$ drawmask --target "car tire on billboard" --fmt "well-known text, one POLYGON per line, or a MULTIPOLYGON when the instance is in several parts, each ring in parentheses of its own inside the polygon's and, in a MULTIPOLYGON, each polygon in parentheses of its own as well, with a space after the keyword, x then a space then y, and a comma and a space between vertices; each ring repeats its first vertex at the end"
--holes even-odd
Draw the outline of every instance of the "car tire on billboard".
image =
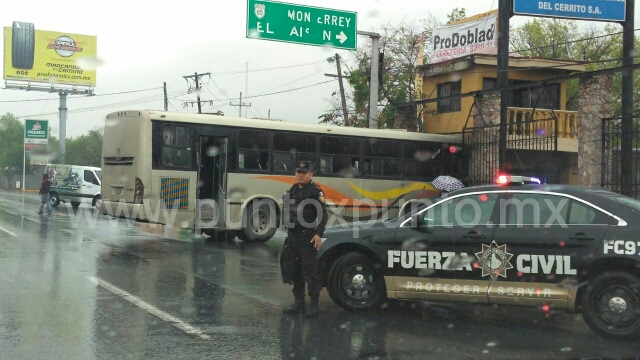
POLYGON ((35 33, 34 24, 14 21, 12 31, 12 67, 18 69, 32 69, 34 64, 34 57, 35 33))

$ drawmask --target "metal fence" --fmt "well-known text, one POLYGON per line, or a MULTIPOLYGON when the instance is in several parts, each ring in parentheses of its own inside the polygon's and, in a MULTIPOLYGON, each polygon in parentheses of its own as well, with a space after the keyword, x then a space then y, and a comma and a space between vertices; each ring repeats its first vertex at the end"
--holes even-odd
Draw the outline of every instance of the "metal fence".
POLYGON ((614 192, 621 193, 640 200, 640 117, 633 117, 633 124, 631 134, 626 134, 622 132, 620 116, 614 118, 607 118, 602 120, 602 142, 601 146, 602 156, 602 175, 601 186, 614 192), (631 177, 625 181, 622 176, 622 161, 621 140, 624 135, 630 136, 632 140, 631 169, 631 177))
MULTIPOLYGON (((505 168, 508 173, 529 176, 536 176, 549 183, 558 183, 560 178, 560 169, 550 161, 557 149, 558 127, 558 117, 531 121, 527 116, 519 116, 510 120, 507 125, 507 134, 505 168)), ((491 184, 499 171, 499 143, 500 125, 488 125, 480 127, 465 128, 462 133, 465 155, 465 168, 463 182, 468 186, 491 184)))

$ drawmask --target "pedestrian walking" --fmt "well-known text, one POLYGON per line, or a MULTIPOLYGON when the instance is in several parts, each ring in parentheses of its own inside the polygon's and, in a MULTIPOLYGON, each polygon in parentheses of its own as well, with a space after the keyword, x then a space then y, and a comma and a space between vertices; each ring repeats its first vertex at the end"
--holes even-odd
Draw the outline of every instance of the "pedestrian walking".
POLYGON ((52 215, 52 208, 49 199, 50 193, 49 195, 50 190, 51 182, 50 182, 47 174, 43 174, 41 186, 39 191, 40 199, 40 204, 38 214, 43 214, 44 206, 46 204, 47 211, 48 215, 52 215))

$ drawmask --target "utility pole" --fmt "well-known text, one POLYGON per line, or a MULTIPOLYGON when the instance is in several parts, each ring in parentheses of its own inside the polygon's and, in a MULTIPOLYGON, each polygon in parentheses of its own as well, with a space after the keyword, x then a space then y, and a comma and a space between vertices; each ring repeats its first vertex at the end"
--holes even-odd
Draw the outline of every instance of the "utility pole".
MULTIPOLYGON (((248 96, 248 79, 249 73, 248 62, 246 62, 245 77, 245 95, 248 96)), ((248 109, 246 109, 245 112, 245 118, 248 117, 248 112, 247 114, 248 109)))
MULTIPOLYGON (((498 34, 497 87, 504 89, 508 86, 509 54, 509 32, 512 0, 499 0, 498 29, 498 34)), ((508 111, 508 96, 509 92, 503 89, 501 92, 500 118, 499 139, 499 170, 504 172, 506 164, 507 121, 508 111)))
MULTIPOLYGON (((621 86, 622 84, 621 105, 621 111, 622 115, 621 124, 621 173, 622 181, 621 194, 628 196, 633 196, 633 120, 634 84, 634 79, 633 70, 624 70, 622 73, 621 86)), ((623 66, 628 67, 634 65, 634 41, 635 35, 634 22, 635 0, 626 0, 626 18, 623 24, 623 66)))
POLYGON ((369 36, 372 41, 371 64, 370 96, 369 106, 370 104, 369 119, 369 128, 378 128, 377 120, 378 116, 378 92, 379 52, 379 44, 380 34, 372 32, 361 31, 357 31, 358 36, 359 35, 369 36))
POLYGON ((348 113, 345 95, 342 77, 341 67, 341 63, 339 54, 336 53, 335 55, 339 85, 341 97, 342 106, 343 114, 345 125, 347 125, 348 121, 348 113))
POLYGON ((163 83, 164 91, 164 110, 167 111, 168 111, 168 100, 167 89, 166 82, 163 83))
POLYGON ((240 92, 240 100, 239 104, 234 104, 231 102, 230 101, 230 106, 238 106, 239 108, 239 117, 242 117, 242 107, 252 106, 251 105, 251 103, 247 104, 242 102, 242 92, 240 92))
POLYGON ((210 74, 211 73, 198 74, 197 72, 193 75, 187 76, 183 76, 186 80, 190 79, 194 79, 195 83, 196 92, 197 96, 198 112, 200 115, 202 112, 201 108, 200 91, 200 86, 199 79, 204 76, 209 76, 210 74))
POLYGON ((65 164, 66 150, 66 128, 67 112, 68 110, 67 105, 67 101, 68 91, 60 91, 59 94, 60 101, 59 102, 59 128, 59 152, 58 159, 61 164, 65 164))

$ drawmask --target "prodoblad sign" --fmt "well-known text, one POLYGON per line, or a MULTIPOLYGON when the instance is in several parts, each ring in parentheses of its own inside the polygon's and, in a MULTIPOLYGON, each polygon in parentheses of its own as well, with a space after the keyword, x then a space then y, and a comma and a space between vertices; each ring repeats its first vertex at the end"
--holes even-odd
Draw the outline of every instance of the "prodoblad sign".
POLYGON ((514 0, 513 6, 514 14, 523 15, 577 19, 601 21, 622 22, 626 20, 626 7, 625 0, 549 0, 545 1, 525 0, 514 0))
POLYGON ((493 48, 497 45, 495 41, 496 31, 496 13, 494 12, 489 15, 483 17, 477 20, 460 23, 433 30, 433 44, 430 64, 466 56, 481 51, 486 52, 487 49, 493 48))

